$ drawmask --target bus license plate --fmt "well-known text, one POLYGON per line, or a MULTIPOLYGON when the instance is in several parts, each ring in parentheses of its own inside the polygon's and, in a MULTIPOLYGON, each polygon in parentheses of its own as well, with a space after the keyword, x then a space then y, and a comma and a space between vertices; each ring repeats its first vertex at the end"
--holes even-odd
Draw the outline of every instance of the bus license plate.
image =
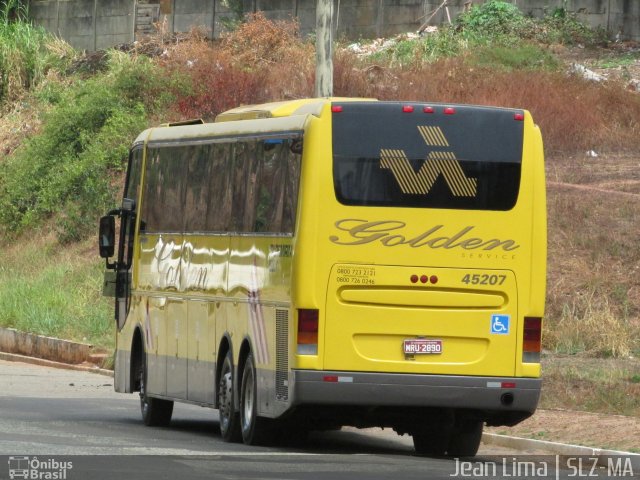
POLYGON ((420 339, 408 339, 404 341, 404 354, 442 354, 442 340, 420 339))

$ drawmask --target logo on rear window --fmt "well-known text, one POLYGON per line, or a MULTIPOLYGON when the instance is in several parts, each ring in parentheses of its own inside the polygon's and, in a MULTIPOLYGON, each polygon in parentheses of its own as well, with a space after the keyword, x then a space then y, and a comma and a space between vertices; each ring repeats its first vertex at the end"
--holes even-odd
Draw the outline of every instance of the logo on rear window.
MULTIPOLYGON (((442 175, 448 187, 455 197, 475 197, 477 190, 477 178, 467 178, 460 163, 452 151, 431 151, 417 173, 413 169, 405 152, 398 149, 380 149, 380 168, 390 170, 404 194, 425 195, 429 192, 440 175, 442 175)), ((421 136, 428 147, 449 147, 449 143, 440 127, 426 126, 418 126, 417 128, 421 136)))

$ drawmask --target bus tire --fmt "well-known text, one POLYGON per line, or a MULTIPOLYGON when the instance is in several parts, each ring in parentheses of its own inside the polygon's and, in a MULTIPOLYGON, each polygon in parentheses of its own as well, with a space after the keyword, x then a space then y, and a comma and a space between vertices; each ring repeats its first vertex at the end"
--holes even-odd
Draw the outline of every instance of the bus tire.
POLYGON ((220 373, 218 388, 218 402, 220 429, 222 439, 226 442, 239 442, 242 438, 240 427, 239 413, 235 411, 234 376, 232 354, 229 350, 225 356, 220 373))
POLYGON ((447 456, 464 457, 471 457, 476 455, 482 438, 483 426, 483 421, 470 420, 463 423, 455 429, 450 440, 447 452, 447 456))
POLYGON ((148 396, 146 388, 148 375, 147 361, 146 354, 144 354, 140 364, 139 373, 140 401, 141 411, 143 422, 148 426, 168 426, 171 420, 174 402, 167 400, 159 399, 148 396))
POLYGON ((258 402, 257 373, 254 362, 253 355, 249 354, 245 362, 241 385, 240 404, 240 423, 243 442, 249 445, 265 445, 273 443, 274 439, 274 427, 273 420, 258 416, 257 407, 258 402))
POLYGON ((420 455, 425 455, 442 456, 445 454, 447 446, 447 438, 438 432, 434 431, 421 431, 412 433, 415 452, 420 455))

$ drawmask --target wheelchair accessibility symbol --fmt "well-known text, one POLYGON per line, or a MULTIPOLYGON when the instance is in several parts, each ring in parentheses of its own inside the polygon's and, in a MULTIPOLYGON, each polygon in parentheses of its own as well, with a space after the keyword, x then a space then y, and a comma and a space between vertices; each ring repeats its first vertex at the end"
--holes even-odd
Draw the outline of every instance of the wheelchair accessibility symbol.
POLYGON ((509 334, 510 319, 510 315, 493 314, 491 318, 491 334, 509 334))

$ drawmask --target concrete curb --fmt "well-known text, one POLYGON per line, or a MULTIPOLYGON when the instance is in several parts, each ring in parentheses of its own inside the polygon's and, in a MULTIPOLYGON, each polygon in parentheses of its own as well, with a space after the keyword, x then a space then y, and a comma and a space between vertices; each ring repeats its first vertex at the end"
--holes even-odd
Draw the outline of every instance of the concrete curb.
POLYGON ((19 331, 12 328, 4 328, 0 327, 0 352, 4 352, 11 353, 61 362, 71 364, 80 364, 88 359, 93 350, 92 345, 29 333, 19 331))
POLYGON ((493 445, 511 448, 518 450, 535 450, 563 456, 578 456, 599 457, 598 465, 607 466, 607 457, 621 456, 630 457, 632 468, 640 470, 640 454, 636 454, 628 452, 581 446, 548 441, 529 439, 489 433, 483 433, 482 442, 487 445, 493 445))
POLYGON ((0 352, 0 360, 19 362, 55 368, 88 372, 113 377, 114 373, 113 371, 100 368, 96 366, 76 365, 58 362, 40 358, 26 356, 18 354, 4 352, 0 352))

